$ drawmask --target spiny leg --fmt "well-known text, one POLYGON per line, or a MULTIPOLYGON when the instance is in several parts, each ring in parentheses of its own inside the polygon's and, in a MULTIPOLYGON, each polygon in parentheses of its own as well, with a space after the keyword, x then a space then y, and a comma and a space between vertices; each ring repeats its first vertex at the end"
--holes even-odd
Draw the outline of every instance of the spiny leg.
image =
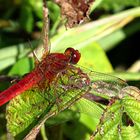
MULTIPOLYGON (((59 104, 63 101, 60 99, 61 93, 56 93, 61 91, 59 91, 60 87, 58 87, 58 81, 60 80, 62 83, 62 76, 61 78, 62 74, 63 73, 59 73, 56 77, 54 81, 53 82, 54 89, 54 93, 53 93, 56 98, 55 101, 56 105, 58 109, 58 113, 60 110, 60 105, 59 104), (58 90, 58 91, 57 92, 57 90, 58 90)), ((60 84, 62 84, 61 82, 60 84)), ((62 88, 61 87, 61 89, 62 89, 62 88)))
POLYGON ((29 40, 30 47, 32 51, 33 56, 35 63, 35 67, 38 66, 38 65, 40 62, 36 55, 35 51, 34 50, 30 41, 29 40))

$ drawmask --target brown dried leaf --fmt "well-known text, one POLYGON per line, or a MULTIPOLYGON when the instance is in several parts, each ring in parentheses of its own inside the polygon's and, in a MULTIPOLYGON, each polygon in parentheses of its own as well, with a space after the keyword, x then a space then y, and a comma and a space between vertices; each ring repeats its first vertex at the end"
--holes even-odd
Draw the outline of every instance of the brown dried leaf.
POLYGON ((67 19, 66 27, 70 27, 70 28, 78 24, 82 23, 86 21, 88 17, 91 3, 95 0, 55 0, 56 3, 60 6, 61 10, 62 18, 67 19))

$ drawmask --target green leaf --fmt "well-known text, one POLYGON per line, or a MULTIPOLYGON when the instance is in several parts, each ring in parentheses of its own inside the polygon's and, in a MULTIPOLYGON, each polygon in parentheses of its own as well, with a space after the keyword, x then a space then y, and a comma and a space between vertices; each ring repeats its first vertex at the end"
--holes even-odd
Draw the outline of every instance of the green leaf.
POLYGON ((113 102, 112 105, 107 107, 107 110, 105 110, 103 115, 101 118, 100 124, 98 125, 97 132, 95 132, 94 140, 99 140, 101 139, 104 140, 108 139, 111 140, 130 140, 134 139, 136 140, 140 139, 140 128, 139 130, 140 122, 139 116, 140 114, 139 110, 140 108, 140 102, 138 101, 134 98, 126 96, 120 100, 116 100, 114 104, 113 102))
POLYGON ((89 70, 93 70, 105 72, 112 72, 113 70, 113 69, 105 53, 101 47, 96 43, 89 43, 91 44, 87 44, 87 46, 83 48, 80 49, 81 57, 81 58, 78 64, 79 65, 82 67, 82 66, 88 68, 89 70))
MULTIPOLYGON (((17 62, 17 60, 24 57, 30 52, 31 52, 31 48, 29 47, 29 43, 23 43, 15 45, 0 49, 0 70, 2 70, 8 67, 9 66, 10 66, 17 62)), ((38 43, 38 41, 33 41, 32 43, 32 47, 35 48, 35 47, 38 43)))
POLYGON ((129 10, 126 10, 122 12, 116 14, 112 16, 108 17, 92 22, 86 24, 78 27, 76 28, 70 29, 66 31, 64 30, 66 29, 61 30, 58 34, 51 39, 52 44, 51 42, 52 51, 64 50, 65 49, 68 47, 73 47, 79 49, 86 47, 87 45, 98 41, 114 32, 123 27, 127 24, 132 20, 132 17, 135 18, 140 16, 140 9, 139 7, 137 8, 133 8, 129 10), (123 24, 120 24, 121 23, 123 24))
POLYGON ((32 7, 27 5, 23 5, 21 9, 20 22, 21 27, 29 33, 32 32, 33 27, 34 27, 33 23, 34 23, 33 15, 32 11, 32 7))
POLYGON ((127 26, 125 26, 125 28, 120 29, 102 38, 98 41, 99 45, 106 51, 110 50, 115 47, 117 47, 117 43, 118 44, 122 41, 129 37, 130 36, 131 36, 135 33, 139 31, 140 31, 139 20, 138 21, 130 22, 132 23, 127 26))
POLYGON ((18 96, 12 100, 9 104, 7 108, 7 113, 6 117, 8 122, 7 126, 10 132, 12 132, 12 135, 15 136, 22 132, 21 136, 17 136, 20 137, 25 134, 24 133, 27 133, 37 122, 39 118, 39 117, 46 108, 48 106, 48 102, 45 102, 44 98, 39 94, 36 92, 29 90, 31 91, 27 91, 19 96, 18 96))
POLYGON ((97 105, 96 103, 88 100, 84 98, 81 98, 74 106, 73 105, 71 109, 75 111, 76 112, 80 112, 80 118, 78 123, 77 121, 77 126, 75 128, 73 133, 74 133, 76 134, 71 136, 71 138, 76 140, 78 137, 82 139, 89 140, 89 138, 91 134, 92 131, 96 129, 96 127, 99 122, 99 117, 100 119, 102 112, 103 114, 103 110, 98 106, 97 105), (83 134, 81 137, 81 133, 83 134), (81 128, 82 126, 82 130, 81 128), (81 126, 78 126, 79 125, 81 126))
POLYGON ((140 6, 140 1, 138 0, 125 0, 127 1, 116 0, 112 2, 111 0, 105 0, 107 1, 103 1, 100 5, 99 7, 101 8, 105 8, 107 10, 112 10, 112 9, 117 11, 118 10, 122 10, 122 8, 130 6, 132 7, 133 6, 140 6))
MULTIPOLYGON (((32 4, 31 4, 33 8, 34 9, 32 9, 37 17, 42 20, 43 16, 42 7, 43 5, 42 1, 38 0, 36 1, 32 0, 32 4)), ((29 2, 30 2, 30 1, 29 0, 29 2)))
MULTIPOLYGON (((47 81, 48 80, 44 81, 46 83, 46 87, 42 92, 41 87, 40 87, 36 85, 31 89, 26 91, 20 95, 11 100, 8 107, 7 108, 7 114, 6 114, 8 130, 12 133, 12 135, 16 136, 17 139, 25 137, 26 134, 28 139, 29 138, 33 136, 35 137, 36 136, 38 132, 35 131, 39 131, 41 126, 42 126, 47 119, 53 116, 66 109, 76 102, 77 102, 78 98, 79 100, 83 94, 89 89, 89 85, 87 85, 82 81, 85 80, 89 80, 86 76, 86 74, 80 73, 78 68, 76 68, 71 70, 66 70, 64 74, 63 72, 58 80, 57 78, 57 86, 55 82, 53 82, 49 85, 48 86, 47 81), (35 127, 27 136, 27 134, 35 125, 35 127)), ((26 85, 28 82, 32 82, 32 78, 31 81, 27 81, 26 85)), ((44 78, 43 77, 42 82, 43 82, 44 78)))
POLYGON ((134 72, 136 73, 132 72, 116 72, 114 73, 110 73, 113 75, 122 79, 124 79, 128 81, 134 81, 138 80, 139 82, 140 78, 140 72, 134 72))
MULTIPOLYGON (((96 127, 99 122, 99 117, 97 120, 96 116, 94 119, 94 116, 92 117, 83 113, 81 113, 81 116, 79 122, 83 124, 85 127, 89 129, 89 131, 84 131, 86 132, 86 136, 85 136, 84 140, 89 140, 91 135, 94 130, 96 130, 96 127)), ((82 132, 79 130, 78 133, 81 134, 79 132, 82 132)))
POLYGON ((69 109, 66 109, 68 110, 63 110, 65 111, 61 112, 57 115, 56 116, 49 119, 45 122, 46 127, 47 126, 51 126, 55 125, 62 124, 70 120, 78 120, 80 116, 80 113, 74 111, 69 109))
POLYGON ((74 106, 71 107, 71 108, 73 111, 82 113, 90 116, 97 119, 100 118, 101 115, 103 110, 94 102, 88 100, 84 98, 82 98, 77 102, 76 102, 74 106))
POLYGON ((34 65, 33 59, 31 58, 22 58, 24 59, 20 59, 11 69, 8 75, 23 75, 28 73, 33 69, 34 65))
MULTIPOLYGON (((63 51, 68 47, 73 47, 79 49, 79 50, 88 47, 86 46, 91 46, 92 43, 96 45, 94 46, 97 46, 99 40, 100 45, 105 44, 105 42, 101 42, 102 39, 105 39, 106 36, 108 38, 107 34, 108 35, 112 35, 113 32, 116 31, 124 26, 128 23, 131 22, 126 20, 123 24, 119 25, 120 22, 127 18, 135 18, 140 16, 140 8, 132 8, 134 9, 127 10, 123 12, 121 12, 113 16, 109 17, 83 25, 73 29, 65 30, 60 32, 55 36, 51 39, 51 44, 52 52, 59 52, 63 50, 63 51)), ((25 50, 27 49, 23 49, 19 53, 18 48, 19 50, 23 47, 18 47, 25 44, 20 44, 9 48, 9 51, 6 50, 6 48, 2 50, 0 50, 0 64, 1 65, 0 70, 1 70, 15 63, 17 56, 21 56, 21 53, 25 54, 25 50), (4 54, 4 60, 3 57, 1 58, 4 54)), ((112 42, 112 37, 109 46, 117 41, 114 38, 113 41, 115 42, 112 42)), ((121 35, 120 40, 125 37, 121 35)), ((33 46, 37 43, 33 42, 32 42, 33 46)), ((82 52, 82 56, 84 53, 85 52, 82 52)), ((104 48, 107 46, 103 46, 104 48)), ((109 47, 110 46, 106 47, 109 48, 109 47)))

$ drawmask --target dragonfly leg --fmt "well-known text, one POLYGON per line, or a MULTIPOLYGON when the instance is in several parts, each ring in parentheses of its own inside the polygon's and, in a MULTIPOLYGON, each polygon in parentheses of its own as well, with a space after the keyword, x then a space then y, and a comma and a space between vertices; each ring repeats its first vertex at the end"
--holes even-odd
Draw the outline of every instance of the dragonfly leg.
POLYGON ((35 51, 34 51, 31 43, 29 39, 29 45, 32 51, 31 50, 35 63, 35 67, 38 66, 38 65, 40 62, 36 55, 35 51))
POLYGON ((55 88, 54 89, 54 96, 57 98, 55 100, 57 108, 58 108, 58 112, 61 110, 60 105, 60 104, 62 101, 62 99, 60 99, 61 94, 62 96, 61 91, 59 94, 59 90, 57 93, 57 89, 59 89, 58 85, 58 81, 60 78, 62 83, 61 73, 59 73, 56 77, 54 81, 54 83, 53 83, 55 88))
POLYGON ((52 103, 51 98, 52 100, 51 92, 50 94, 51 90, 51 87, 48 81, 44 82, 43 78, 41 81, 37 83, 37 86, 40 90, 39 94, 47 101, 49 105, 52 103))

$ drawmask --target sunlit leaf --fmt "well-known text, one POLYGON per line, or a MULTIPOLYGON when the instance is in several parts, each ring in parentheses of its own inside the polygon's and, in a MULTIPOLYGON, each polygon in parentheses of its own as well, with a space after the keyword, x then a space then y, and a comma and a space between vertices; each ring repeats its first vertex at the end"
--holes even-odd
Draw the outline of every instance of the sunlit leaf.
POLYGON ((114 10, 118 11, 116 10, 121 10, 122 8, 130 6, 130 7, 133 6, 140 6, 140 4, 139 0, 127 0, 125 1, 117 0, 113 2, 110 0, 106 0, 104 3, 104 0, 101 4, 100 6, 99 4, 99 7, 104 8, 107 10, 112 10, 116 11, 114 10))
POLYGON ((94 70, 102 72, 113 72, 113 69, 110 62, 109 61, 105 53, 101 47, 96 43, 91 43, 86 45, 88 46, 84 48, 82 48, 79 50, 81 54, 81 58, 78 64, 79 65, 81 66, 82 69, 82 66, 89 69, 89 71, 92 70, 94 70))
POLYGON ((14 66, 15 67, 12 67, 9 73, 9 75, 23 75, 28 73, 33 69, 34 65, 33 59, 31 58, 22 58, 24 59, 20 59, 14 66))
MULTIPOLYGON (((65 73, 61 75, 61 78, 59 78, 56 86, 55 82, 50 84, 50 86, 46 85, 46 90, 41 92, 41 89, 35 87, 32 89, 24 93, 10 101, 10 102, 7 108, 7 115, 8 129, 12 134, 18 138, 24 137, 33 127, 37 125, 41 128, 40 123, 41 123, 48 118, 55 115, 69 107, 79 99, 80 99, 83 94, 89 89, 89 86, 82 80, 87 80, 85 76, 87 75, 82 73, 80 75, 79 70, 80 69, 73 69, 72 71, 70 70, 65 71, 65 73)), ((34 132, 30 132, 33 133, 35 136, 34 132)))
POLYGON ((116 100, 111 106, 108 106, 107 110, 106 110, 101 118, 100 123, 95 134, 94 139, 97 140, 103 139, 104 140, 108 139, 112 140, 117 139, 129 140, 133 139, 137 140, 140 139, 140 128, 139 130, 140 122, 139 115, 140 115, 139 111, 140 107, 140 102, 135 99, 127 96, 120 100, 116 100))

